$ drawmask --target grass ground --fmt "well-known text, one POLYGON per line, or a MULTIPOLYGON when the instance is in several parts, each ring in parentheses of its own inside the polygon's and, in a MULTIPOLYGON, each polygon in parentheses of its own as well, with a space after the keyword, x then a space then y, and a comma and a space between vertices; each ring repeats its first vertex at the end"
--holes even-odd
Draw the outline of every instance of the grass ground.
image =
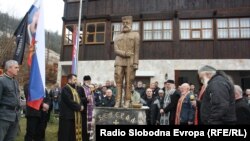
MULTIPOLYGON (((57 141, 57 137, 58 125, 58 119, 56 119, 54 115, 52 115, 48 124, 46 131, 46 141, 57 141)), ((20 131, 15 141, 24 141, 24 136, 26 132, 26 118, 24 117, 22 117, 20 121, 20 131)))

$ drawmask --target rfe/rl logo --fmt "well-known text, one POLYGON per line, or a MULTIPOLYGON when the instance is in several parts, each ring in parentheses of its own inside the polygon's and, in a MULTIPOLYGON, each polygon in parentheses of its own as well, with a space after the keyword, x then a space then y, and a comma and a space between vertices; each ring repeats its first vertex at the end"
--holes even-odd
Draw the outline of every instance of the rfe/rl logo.
POLYGON ((211 129, 210 131, 210 135, 213 136, 244 136, 244 135, 241 130, 242 129, 211 129))

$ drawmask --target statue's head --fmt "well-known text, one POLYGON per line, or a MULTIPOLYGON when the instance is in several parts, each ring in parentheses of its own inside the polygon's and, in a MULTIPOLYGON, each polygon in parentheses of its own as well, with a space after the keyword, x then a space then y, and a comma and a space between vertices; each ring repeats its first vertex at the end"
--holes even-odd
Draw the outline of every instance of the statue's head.
POLYGON ((122 19, 123 27, 122 32, 130 32, 132 29, 132 20, 133 22, 132 16, 126 16, 122 17, 122 19))

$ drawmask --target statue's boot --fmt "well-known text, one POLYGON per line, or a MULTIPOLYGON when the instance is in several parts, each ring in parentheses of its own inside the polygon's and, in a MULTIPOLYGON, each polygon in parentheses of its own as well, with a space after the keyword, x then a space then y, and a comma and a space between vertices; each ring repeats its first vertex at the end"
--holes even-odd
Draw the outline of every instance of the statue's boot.
POLYGON ((122 86, 118 84, 117 85, 116 89, 117 89, 116 99, 115 106, 113 107, 117 108, 121 107, 122 91, 122 86))
POLYGON ((129 108, 130 106, 130 100, 125 100, 123 107, 125 108, 129 108))

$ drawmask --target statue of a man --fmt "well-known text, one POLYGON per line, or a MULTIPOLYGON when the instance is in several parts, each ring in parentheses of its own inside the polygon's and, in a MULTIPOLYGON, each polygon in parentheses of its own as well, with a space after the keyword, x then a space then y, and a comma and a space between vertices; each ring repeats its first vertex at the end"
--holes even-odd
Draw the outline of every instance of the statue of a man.
POLYGON ((115 78, 117 89, 116 102, 115 107, 121 107, 123 82, 124 78, 125 80, 125 86, 124 90, 125 92, 123 106, 124 108, 128 108, 131 100, 131 92, 132 88, 131 87, 133 83, 135 77, 135 73, 138 68, 139 58, 140 37, 139 33, 137 32, 132 32, 132 16, 125 16, 123 17, 122 18, 122 22, 123 26, 122 31, 114 40, 114 51, 116 55, 115 64, 115 78))

